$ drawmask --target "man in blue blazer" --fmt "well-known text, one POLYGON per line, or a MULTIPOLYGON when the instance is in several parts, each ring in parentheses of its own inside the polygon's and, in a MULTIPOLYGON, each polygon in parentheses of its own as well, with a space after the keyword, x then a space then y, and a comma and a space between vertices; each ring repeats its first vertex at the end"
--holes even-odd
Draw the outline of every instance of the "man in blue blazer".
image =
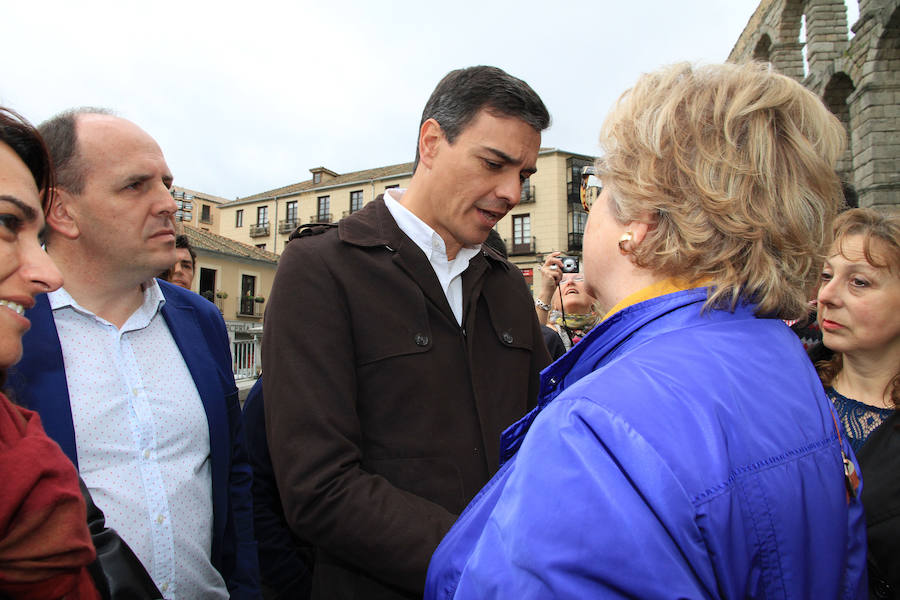
POLYGON ((134 124, 101 111, 85 110, 65 112, 40 126, 58 171, 55 199, 48 218, 47 249, 64 275, 64 288, 40 297, 28 313, 33 329, 24 337, 24 358, 9 378, 17 401, 39 412, 48 434, 55 439, 77 467, 110 525, 131 545, 166 598, 258 598, 258 567, 252 528, 251 476, 227 335, 221 315, 211 303, 197 295, 152 277, 175 262, 174 201, 169 191, 173 179, 156 141, 134 124))

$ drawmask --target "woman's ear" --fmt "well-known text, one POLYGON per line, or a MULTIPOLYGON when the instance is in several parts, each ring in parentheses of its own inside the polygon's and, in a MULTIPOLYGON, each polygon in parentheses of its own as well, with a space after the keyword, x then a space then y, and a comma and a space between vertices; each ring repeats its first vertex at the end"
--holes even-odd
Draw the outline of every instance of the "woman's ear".
POLYGON ((626 229, 632 233, 631 244, 635 246, 639 245, 650 231, 656 228, 657 223, 655 215, 648 214, 642 214, 638 220, 633 220, 626 224, 626 229))
POLYGON ((80 233, 75 215, 76 213, 74 199, 73 195, 66 190, 55 188, 50 209, 46 216, 46 223, 54 232, 69 239, 75 239, 79 237, 80 233))

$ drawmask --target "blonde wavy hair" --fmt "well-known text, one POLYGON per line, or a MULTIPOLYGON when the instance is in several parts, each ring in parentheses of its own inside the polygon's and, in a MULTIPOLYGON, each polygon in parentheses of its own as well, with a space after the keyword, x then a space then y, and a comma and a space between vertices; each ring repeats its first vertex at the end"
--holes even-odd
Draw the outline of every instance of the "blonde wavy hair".
POLYGON ((815 284, 821 264, 821 250, 830 240, 832 220, 843 202, 842 185, 833 167, 846 146, 843 127, 814 94, 786 76, 771 72, 761 63, 694 66, 682 62, 642 76, 635 86, 622 95, 602 126, 600 141, 603 157, 597 161, 598 173, 610 192, 612 212, 621 223, 649 217, 656 225, 633 251, 634 264, 660 274, 692 281, 712 281, 706 307, 733 308, 741 300, 753 301, 760 315, 796 318, 806 315, 808 297, 815 284))
MULTIPOLYGON (((835 220, 833 225, 834 235, 834 244, 843 255, 843 242, 849 236, 862 236, 864 256, 867 262, 875 268, 886 269, 895 277, 900 277, 900 212, 895 208, 882 211, 870 208, 858 208, 843 212, 835 220)), ((842 353, 835 352, 831 358, 816 362, 816 368, 823 385, 830 386, 843 367, 842 353)), ((891 399, 895 407, 900 407, 900 364, 898 370, 888 385, 891 399)))

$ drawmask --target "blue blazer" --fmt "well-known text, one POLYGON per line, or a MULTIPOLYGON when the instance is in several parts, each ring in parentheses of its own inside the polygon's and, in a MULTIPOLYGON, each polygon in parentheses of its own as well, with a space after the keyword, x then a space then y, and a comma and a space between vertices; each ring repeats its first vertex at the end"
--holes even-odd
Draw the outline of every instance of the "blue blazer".
MULTIPOLYGON (((249 465, 238 393, 232 373, 230 347, 222 316, 212 303, 198 295, 163 281, 158 281, 166 301, 161 312, 193 378, 204 407, 209 427, 213 508, 213 530, 211 562, 224 577, 232 598, 259 598, 258 563, 252 525, 251 469, 249 465)), ((74 429, 61 346, 47 295, 39 295, 32 309, 25 313, 33 325, 23 339, 23 359, 8 373, 8 384, 16 402, 39 413, 46 433, 57 442, 73 463, 78 466, 74 429)))

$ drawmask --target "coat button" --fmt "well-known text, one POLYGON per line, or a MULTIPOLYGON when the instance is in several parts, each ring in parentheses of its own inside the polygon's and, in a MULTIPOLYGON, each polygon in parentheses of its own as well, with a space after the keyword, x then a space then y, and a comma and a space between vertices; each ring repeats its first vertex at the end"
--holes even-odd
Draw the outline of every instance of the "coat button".
POLYGON ((513 336, 508 332, 503 332, 501 336, 503 342, 507 344, 511 344, 513 341, 513 336))
POLYGON ((427 335, 421 333, 417 333, 414 338, 416 345, 423 347, 429 345, 429 339, 427 335))

